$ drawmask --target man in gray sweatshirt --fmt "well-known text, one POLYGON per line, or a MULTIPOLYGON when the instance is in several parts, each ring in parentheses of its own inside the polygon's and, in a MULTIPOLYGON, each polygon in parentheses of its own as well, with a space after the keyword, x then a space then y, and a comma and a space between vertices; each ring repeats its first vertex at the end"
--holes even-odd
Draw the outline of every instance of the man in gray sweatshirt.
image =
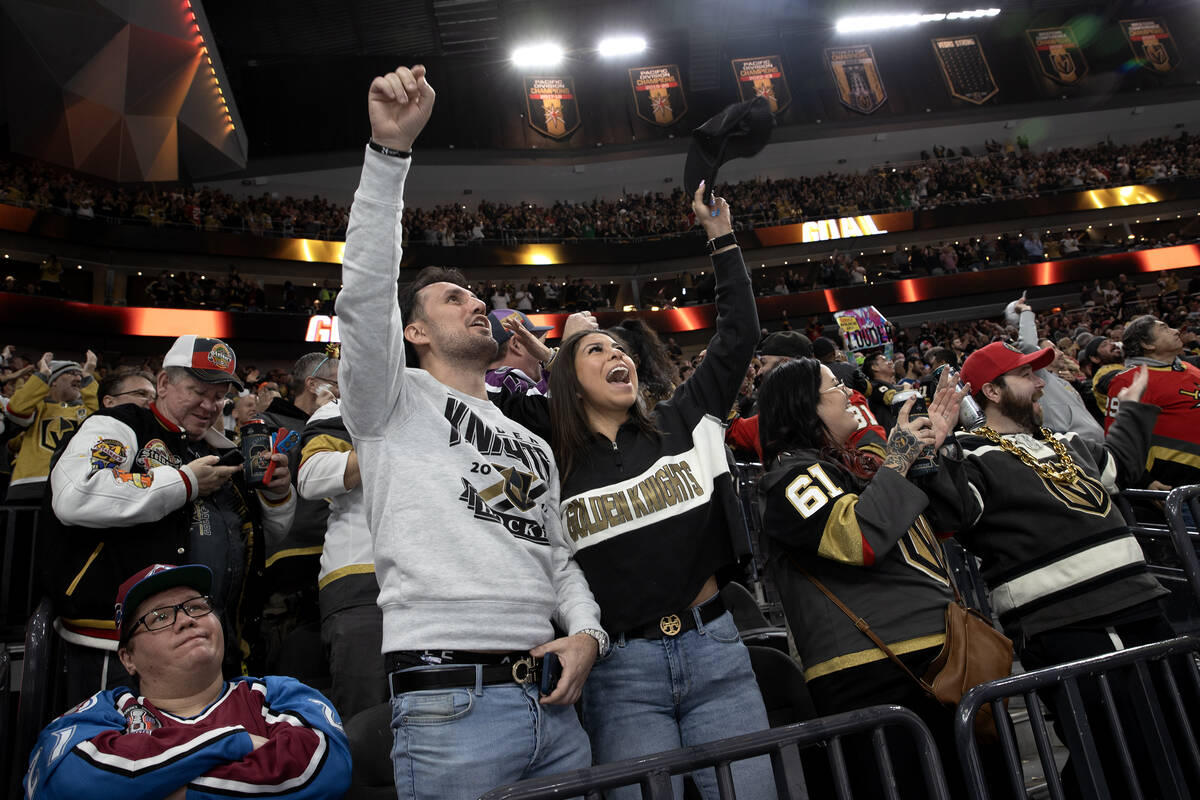
POLYGON ((597 654, 609 643, 599 624, 599 609, 564 540, 558 517, 559 478, 548 443, 508 418, 488 400, 484 373, 497 352, 484 304, 453 270, 422 270, 397 303, 404 181, 412 160, 410 147, 430 117, 435 97, 420 65, 374 78, 367 97, 372 137, 351 212, 344 256, 343 289, 335 302, 342 335, 342 413, 358 454, 383 616, 383 644, 392 693, 393 759, 398 798, 472 798, 507 782, 590 766, 589 744, 572 708, 597 654), (563 666, 556 688, 540 696, 539 680, 543 657, 553 653, 563 666))

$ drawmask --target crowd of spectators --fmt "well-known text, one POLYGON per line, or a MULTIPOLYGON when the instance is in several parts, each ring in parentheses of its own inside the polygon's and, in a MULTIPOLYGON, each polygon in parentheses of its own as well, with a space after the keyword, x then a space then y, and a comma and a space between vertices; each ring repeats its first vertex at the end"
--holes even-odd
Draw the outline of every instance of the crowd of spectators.
MULTIPOLYGON (((1035 153, 1022 141, 1004 147, 992 141, 982 155, 940 147, 911 164, 878 166, 863 172, 749 180, 720 187, 738 216, 736 226, 742 229, 819 218, 1030 198, 1062 191, 1179 179, 1200 174, 1200 148, 1196 137, 1185 132, 1174 138, 1156 138, 1134 145, 1099 144, 1089 148, 1066 148, 1035 153)), ((321 198, 277 197, 269 193, 243 199, 217 189, 176 184, 121 186, 32 160, 0 160, 0 201, 88 219, 270 236, 344 239, 349 210, 321 198)), ((542 204, 481 200, 475 209, 459 204, 407 208, 410 240, 429 245, 453 246, 471 243, 660 237, 686 233, 695 226, 680 187, 670 192, 631 191, 616 199, 597 198, 589 202, 542 204)))
MULTIPOLYGON (((754 269, 751 276, 758 297, 798 293, 915 277, 938 276, 1099 253, 1158 248, 1196 242, 1200 232, 1190 219, 1182 224, 1174 220, 1135 226, 1128 235, 1124 228, 1072 229, 1043 233, 1034 229, 871 251, 835 250, 831 255, 801 264, 754 269)), ((472 290, 493 309, 513 308, 529 313, 541 313, 609 310, 631 306, 642 309, 671 308, 712 302, 715 288, 711 271, 703 270, 640 280, 637 295, 621 292, 628 280, 546 275, 520 280, 476 281, 472 290)), ((164 269, 143 278, 129 280, 127 299, 129 305, 256 312, 265 311, 305 314, 332 314, 340 284, 328 279, 312 285, 286 280, 280 285, 240 275, 236 266, 230 265, 226 274, 212 276, 193 271, 175 273, 164 269)), ((58 297, 68 296, 61 282, 64 271, 59 259, 51 253, 21 278, 5 276, 0 291, 58 297)))
MULTIPOLYGON (((1053 343, 1068 357, 1076 360, 1090 336, 1103 336, 1119 341, 1125 324, 1138 315, 1150 314, 1179 329, 1189 350, 1200 351, 1200 271, 1190 270, 1162 273, 1153 284, 1141 288, 1123 275, 1114 280, 1085 282, 1079 289, 1079 302, 1038 312, 1038 324, 1043 337, 1053 343)), ((897 330, 895 349, 900 355, 899 376, 905 373, 904 358, 906 354, 923 353, 933 347, 946 347, 952 350, 960 362, 973 351, 993 341, 1006 339, 1011 333, 1004 319, 978 319, 950 322, 926 322, 917 327, 897 330)))
MULTIPOLYGON (((1200 349, 1200 269, 1162 272, 1153 283, 1136 284, 1123 275, 1115 279, 1084 282, 1078 289, 1078 303, 1039 313, 1039 322, 1046 336, 1071 358, 1077 356, 1087 338, 1080 339, 1081 332, 1120 339, 1120 326, 1134 315, 1149 313, 1184 331, 1188 341, 1200 349)), ((1010 334, 1002 320, 976 319, 961 321, 926 322, 916 327, 894 330, 898 377, 910 370, 904 361, 934 348, 950 348, 960 361, 976 349, 1010 334)), ((242 403, 246 413, 264 410, 276 396, 286 397, 292 378, 281 358, 278 366, 239 365, 239 376, 249 388, 242 403)), ((38 354, 22 351, 9 344, 0 355, 0 405, 20 387, 37 363, 38 354)), ((127 373, 156 374, 161 367, 161 356, 136 357, 110 353, 111 362, 102 358, 94 373, 99 383, 114 375, 127 373)), ((831 336, 834 321, 827 315, 792 321, 785 315, 770 324, 773 329, 802 331, 812 339, 831 336)), ((687 352, 671 337, 662 343, 673 381, 685 378, 699 361, 699 352, 687 352)), ((514 291, 511 284, 476 286, 476 294, 492 305, 497 295, 520 301, 522 292, 532 295, 536 282, 514 291)), ((567 286, 583 286, 593 282, 572 282, 567 286)), ((496 308, 517 308, 515 304, 492 306, 496 308)), ((921 362, 919 358, 910 369, 918 369, 921 362)))
POLYGON ((275 198, 268 194, 253 197, 239 198, 221 190, 178 183, 129 186, 109 182, 32 159, 15 160, 3 159, 0 163, 0 201, 12 205, 34 208, 89 220, 210 231, 232 231, 257 235, 333 239, 344 239, 349 210, 318 196, 310 198, 275 198))
MULTIPOLYGON (((78 352, 44 353, 8 344, 0 352, 0 497, 6 489, 13 470, 14 461, 28 438, 33 438, 38 432, 4 420, 3 414, 8 408, 10 399, 23 388, 35 371, 48 372, 47 365, 80 365, 85 363, 84 352, 88 354, 89 374, 99 388, 99 405, 106 408, 105 396, 121 394, 132 395, 137 392, 111 388, 131 378, 145 378, 150 398, 154 395, 153 379, 162 370, 163 354, 140 356, 111 351, 95 354, 85 348, 79 348, 78 352)), ((232 436, 250 418, 263 414, 276 398, 289 398, 289 387, 295 385, 289 363, 281 359, 260 368, 253 364, 239 365, 238 374, 245 388, 241 392, 229 395, 222 415, 224 429, 232 436)))

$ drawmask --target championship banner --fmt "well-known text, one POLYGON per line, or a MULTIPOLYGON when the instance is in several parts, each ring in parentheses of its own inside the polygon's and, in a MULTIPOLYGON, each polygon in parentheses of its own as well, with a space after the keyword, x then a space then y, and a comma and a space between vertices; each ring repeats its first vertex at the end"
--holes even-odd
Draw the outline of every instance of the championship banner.
POLYGON ((553 77, 533 76, 524 76, 524 85, 527 107, 527 119, 530 126, 536 131, 554 139, 564 139, 574 132, 580 123, 580 115, 572 77, 566 76, 553 77))
POLYGON ((777 113, 787 108, 792 100, 784 71, 781 57, 776 55, 762 57, 735 59, 731 61, 741 100, 748 101, 757 96, 763 96, 767 98, 772 113, 777 113))
POLYGON ((1055 82, 1066 85, 1076 85, 1089 71, 1082 52, 1072 33, 1066 29, 1060 28, 1026 29, 1027 36, 1043 74, 1055 82))
POLYGON ((858 353, 882 348, 889 361, 892 357, 893 343, 888 335, 886 318, 872 305, 853 309, 835 312, 834 317, 838 325, 846 351, 858 353))
POLYGON ((629 74, 637 115, 649 123, 665 127, 675 124, 686 114, 687 104, 678 65, 659 65, 657 66, 630 68, 629 74))
POLYGON ((974 104, 982 104, 999 92, 977 36, 971 35, 944 38, 935 38, 931 40, 935 55, 951 96, 974 104))
POLYGON ((826 60, 835 80, 841 102, 853 111, 864 114, 873 113, 888 99, 881 80, 871 46, 867 45, 860 45, 825 49, 826 60))
POLYGON ((1139 20, 1121 20, 1120 24, 1126 36, 1128 42, 1141 66, 1153 72, 1164 73, 1171 71, 1179 64, 1179 54, 1173 39, 1161 19, 1141 19, 1139 20))

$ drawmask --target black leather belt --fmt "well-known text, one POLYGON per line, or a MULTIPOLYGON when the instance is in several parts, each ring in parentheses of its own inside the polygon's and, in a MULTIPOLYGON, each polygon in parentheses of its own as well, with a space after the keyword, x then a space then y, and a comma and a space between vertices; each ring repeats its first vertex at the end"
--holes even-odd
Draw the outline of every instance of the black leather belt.
MULTIPOLYGON (((680 613, 665 615, 658 620, 624 632, 625 639, 641 638, 652 640, 667 638, 674 638, 697 627, 694 609, 690 608, 680 613)), ((725 613, 726 608, 720 595, 716 596, 698 607, 701 624, 708 624, 725 613)))
POLYGON ((481 670, 482 685, 493 685, 508 684, 527 685, 539 682, 541 677, 541 659, 536 659, 526 654, 521 654, 505 663, 433 665, 389 672, 389 682, 393 695, 399 695, 407 692, 472 687, 476 684, 476 670, 481 670))

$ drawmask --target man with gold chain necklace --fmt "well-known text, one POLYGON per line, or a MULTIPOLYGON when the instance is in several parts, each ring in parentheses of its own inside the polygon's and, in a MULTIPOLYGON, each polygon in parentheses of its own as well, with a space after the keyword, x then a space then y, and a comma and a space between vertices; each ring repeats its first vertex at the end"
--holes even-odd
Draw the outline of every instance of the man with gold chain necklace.
MULTIPOLYGON (((955 533, 962 544, 982 560, 982 573, 1005 632, 1013 639, 1026 671, 1169 638, 1174 634, 1159 604, 1166 591, 1150 573, 1143 554, 1111 496, 1141 478, 1158 407, 1139 402, 1147 382, 1144 368, 1120 394, 1120 408, 1103 444, 1091 443, 1075 433, 1054 433, 1043 427, 1039 400, 1045 383, 1035 373, 1055 358, 1050 347, 1026 355, 1012 345, 997 341, 973 353, 964 363, 961 376, 970 387, 986 418, 986 425, 957 435, 942 451, 941 470, 924 488, 932 501, 926 515, 936 532, 955 533)), ((1097 691, 1084 691, 1085 701, 1101 717, 1089 712, 1095 733, 1103 724, 1097 691)), ((1117 765, 1119 760, 1102 758, 1111 746, 1097 737, 1102 762, 1117 765)), ((1112 775, 1110 786, 1122 787, 1123 777, 1112 775)), ((1064 772, 1064 785, 1072 785, 1069 766, 1064 772)))

